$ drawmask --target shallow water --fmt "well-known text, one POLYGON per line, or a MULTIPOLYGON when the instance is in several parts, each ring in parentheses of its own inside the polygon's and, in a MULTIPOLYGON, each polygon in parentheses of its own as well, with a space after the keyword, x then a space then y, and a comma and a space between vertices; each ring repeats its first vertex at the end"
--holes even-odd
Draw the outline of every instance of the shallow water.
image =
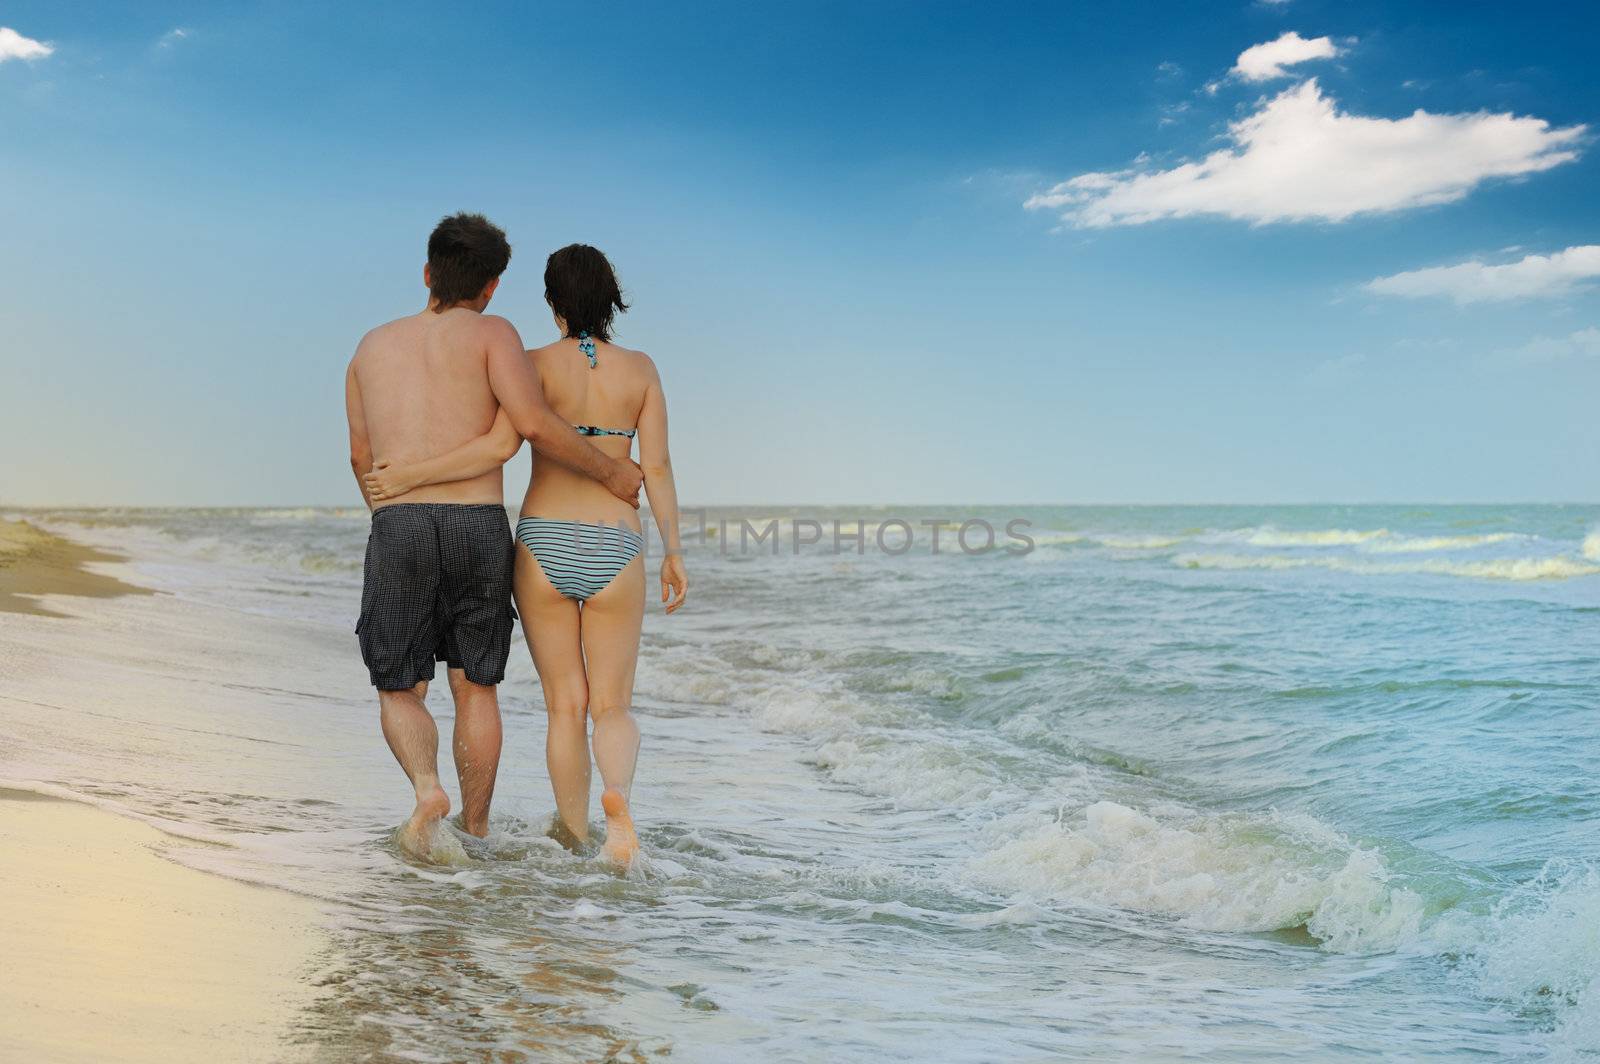
MULTIPOLYGON (((322 976, 331 994, 299 1034, 330 1059, 810 1060, 1303 1059, 1583 1059, 1600 1053, 1600 808, 1594 724, 1600 701, 1600 507, 1184 507, 711 511, 689 546, 693 603, 679 616, 647 618, 636 699, 645 741, 634 799, 647 861, 625 880, 549 841, 541 702, 525 650, 516 645, 502 698, 508 739, 490 840, 462 839, 453 864, 422 867, 400 860, 388 836, 407 809, 407 787, 382 742, 352 634, 366 514, 324 510, 32 512, 30 520, 132 554, 131 575, 175 595, 97 603, 94 637, 71 636, 71 670, 28 672, 0 697, 12 743, 0 753, 0 777, 58 785, 233 845, 182 850, 186 862, 337 901, 339 950, 322 976), (951 543, 962 521, 983 518, 999 530, 1021 517, 1034 550, 967 553, 951 543), (793 548, 793 519, 821 521, 821 543, 793 548), (740 550, 739 519, 780 536, 740 550), (833 551, 832 520, 867 534, 833 551)), ((448 728, 443 684, 429 703, 448 728)))

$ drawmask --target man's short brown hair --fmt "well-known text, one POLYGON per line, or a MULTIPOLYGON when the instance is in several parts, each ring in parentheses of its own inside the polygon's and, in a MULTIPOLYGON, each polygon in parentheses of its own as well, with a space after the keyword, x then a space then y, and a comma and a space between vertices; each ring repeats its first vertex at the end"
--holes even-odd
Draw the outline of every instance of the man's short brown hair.
POLYGON ((442 218, 428 240, 428 260, 431 294, 442 308, 476 299, 490 282, 501 275, 509 264, 511 249, 504 231, 480 214, 462 212, 442 218))

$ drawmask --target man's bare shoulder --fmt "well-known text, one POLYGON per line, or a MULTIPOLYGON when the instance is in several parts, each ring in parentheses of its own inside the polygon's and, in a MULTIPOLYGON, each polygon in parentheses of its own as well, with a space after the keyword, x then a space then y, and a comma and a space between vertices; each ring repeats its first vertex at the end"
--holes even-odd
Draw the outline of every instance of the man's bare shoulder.
POLYGON ((366 332, 358 343, 352 360, 352 364, 362 361, 364 356, 370 357, 373 352, 380 351, 389 346, 414 318, 414 315, 393 320, 377 326, 366 332))
POLYGON ((509 320, 499 315, 476 314, 476 327, 486 341, 502 342, 508 340, 513 341, 518 348, 522 346, 520 335, 509 320))

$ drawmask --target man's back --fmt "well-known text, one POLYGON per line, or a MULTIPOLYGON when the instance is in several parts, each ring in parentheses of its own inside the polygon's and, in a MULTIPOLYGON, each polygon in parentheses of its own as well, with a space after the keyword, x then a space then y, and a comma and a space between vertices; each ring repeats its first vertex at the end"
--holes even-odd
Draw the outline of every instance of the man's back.
MULTIPOLYGON (((413 463, 443 454, 490 430, 498 409, 485 364, 484 318, 473 310, 457 307, 437 313, 430 310, 382 325, 363 337, 352 362, 373 459, 380 462, 413 463)), ((420 487, 406 495, 403 502, 502 503, 503 477, 499 468, 475 478, 420 487)))

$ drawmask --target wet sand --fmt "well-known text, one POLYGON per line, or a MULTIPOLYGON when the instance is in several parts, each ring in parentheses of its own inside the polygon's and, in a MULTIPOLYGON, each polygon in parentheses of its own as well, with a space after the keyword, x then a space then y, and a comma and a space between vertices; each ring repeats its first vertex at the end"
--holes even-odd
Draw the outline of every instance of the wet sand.
POLYGON ((122 561, 119 557, 43 531, 26 521, 0 521, 0 611, 52 616, 61 615, 36 601, 37 596, 62 595, 99 598, 129 594, 152 594, 149 590, 86 568, 89 563, 122 561))
MULTIPOLYGON (((90 805, 23 790, 0 788, 0 900, 5 908, 5 963, 0 966, 0 1060, 71 1062, 137 1061, 188 1062, 295 1060, 308 1054, 295 1038, 296 1022, 319 994, 313 983, 327 935, 319 929, 320 907, 309 899, 195 870, 162 856, 170 848, 202 845, 173 838, 144 823, 90 805)), ((24 613, 51 620, 12 619, 0 645, 16 679, 41 667, 39 652, 59 645, 63 601, 39 596, 103 597, 154 593, 87 568, 90 563, 119 561, 118 557, 42 531, 24 521, 0 522, 0 615, 24 613)), ((40 738, 50 733, 49 717, 36 718, 40 738)), ((60 705, 33 709, 62 712, 60 705)))
POLYGON ((0 1057, 7 1060, 208 1062, 222 1060, 290 1061, 306 1054, 292 1043, 293 1021, 317 994, 309 979, 324 940, 315 927, 319 908, 307 899, 193 870, 160 856, 162 846, 180 844, 154 828, 85 804, 0 788, 0 896, 6 904, 6 961, 0 976, 0 1057))

